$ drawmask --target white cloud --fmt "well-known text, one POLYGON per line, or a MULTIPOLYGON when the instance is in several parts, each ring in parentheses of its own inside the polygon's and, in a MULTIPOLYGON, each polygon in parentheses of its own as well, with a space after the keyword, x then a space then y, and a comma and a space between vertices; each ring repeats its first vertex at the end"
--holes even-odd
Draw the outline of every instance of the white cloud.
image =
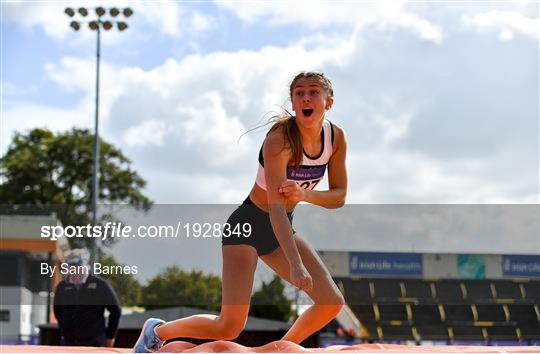
POLYGON ((0 94, 3 98, 8 97, 12 98, 19 97, 23 97, 26 95, 38 93, 38 89, 37 85, 33 85, 26 87, 22 87, 18 86, 11 82, 3 81, 0 84, 0 94))
POLYGON ((0 150, 4 151, 11 140, 15 131, 22 132, 30 130, 34 128, 47 128, 57 132, 66 130, 74 126, 81 127, 93 127, 93 111, 87 109, 82 105, 73 109, 64 109, 39 105, 28 102, 19 102, 14 107, 2 108, 2 124, 1 135, 2 145, 0 150))
MULTIPOLYGON (((95 112, 95 86, 96 84, 95 61, 91 59, 87 60, 71 57, 63 57, 58 64, 49 63, 45 65, 45 70, 50 80, 57 84, 60 89, 66 92, 80 92, 84 93, 84 97, 79 104, 87 112, 95 112)), ((125 87, 122 83, 122 77, 131 76, 131 80, 137 80, 137 69, 120 69, 112 65, 102 61, 100 65, 100 94, 99 98, 100 110, 100 122, 108 119, 108 113, 112 105, 123 92, 125 87), (118 76, 120 72, 124 76, 118 76)))
POLYGON ((399 13, 404 4, 404 1, 385 1, 369 3, 358 3, 348 2, 334 3, 326 1, 311 1, 303 0, 291 2, 282 1, 262 2, 252 2, 247 6, 242 6, 234 1, 217 1, 216 5, 229 10, 246 23, 253 23, 264 21, 264 23, 276 26, 290 24, 299 24, 314 28, 322 26, 349 25, 354 25, 360 21, 365 21, 374 17, 383 16, 388 13, 391 16, 399 13))
POLYGON ((534 18, 528 17, 517 11, 510 11, 492 10, 492 11, 461 17, 464 23, 481 31, 487 31, 494 30, 499 32, 499 38, 502 40, 509 40, 513 38, 513 33, 515 32, 533 39, 540 39, 540 20, 538 17, 534 18))
POLYGON ((141 124, 129 127, 123 136, 123 141, 128 147, 147 146, 149 145, 164 146, 164 137, 167 132, 167 127, 165 122, 157 120, 150 120, 144 121, 141 124))
POLYGON ((190 28, 198 32, 202 31, 206 31, 212 28, 214 19, 212 17, 199 12, 194 12, 191 19, 191 24, 190 28))
POLYGON ((229 10, 248 24, 263 23, 275 26, 292 25, 301 25, 317 30, 337 26, 355 27, 359 29, 369 26, 373 26, 384 31, 407 30, 417 34, 420 38, 438 43, 442 41, 442 30, 436 25, 412 13, 405 9, 406 1, 351 2, 307 1, 283 2, 264 2, 250 3, 250 6, 241 6, 233 1, 218 1, 217 5, 229 10))
MULTIPOLYGON (((49 63, 45 64, 45 70, 49 78, 63 89, 67 91, 88 91, 95 83, 96 78, 95 69, 95 63, 77 58, 71 57, 63 57, 59 64, 49 63)), ((109 70, 105 69, 105 76, 107 76, 109 70)))
POLYGON ((540 225, 538 205, 474 205, 438 204, 404 205, 386 204, 367 205, 347 205, 339 213, 331 214, 317 207, 302 206, 295 211, 295 229, 309 236, 309 241, 315 248, 331 250, 390 252, 478 253, 505 254, 531 254, 532 246, 540 245, 539 230, 540 225), (313 219, 319 220, 315 225, 313 219))
POLYGON ((174 1, 161 1, 158 7, 148 2, 139 2, 134 5, 134 11, 137 11, 137 16, 142 16, 147 24, 152 24, 159 27, 161 33, 174 37, 178 37, 181 33, 180 20, 183 16, 186 16, 185 10, 179 6, 179 3, 174 1))
POLYGON ((351 152, 348 157, 348 164, 350 168, 350 180, 349 199, 351 203, 417 203, 484 204, 538 203, 538 191, 527 182, 531 188, 527 193, 517 196, 515 188, 517 183, 514 175, 505 175, 495 176, 495 171, 503 166, 509 166, 508 157, 502 158, 492 158, 488 160, 474 159, 463 159, 459 161, 447 161, 434 159, 423 154, 406 152, 383 148, 379 149, 375 148, 362 152, 351 152))
POLYGON ((402 102, 394 95, 386 93, 381 93, 369 103, 364 102, 360 102, 362 109, 366 114, 365 118, 370 121, 374 128, 378 130, 380 135, 380 142, 383 146, 387 146, 401 138, 406 138, 410 124, 415 114, 419 109, 419 107, 413 107, 413 104, 411 103, 404 107, 402 102))
POLYGON ((223 104, 223 100, 219 92, 215 91, 213 92, 208 92, 194 98, 191 105, 187 107, 183 104, 178 105, 176 112, 178 116, 183 117, 182 121, 178 123, 177 129, 181 134, 186 145, 194 147, 201 146, 220 146, 219 155, 214 151, 203 149, 199 149, 205 153, 205 159, 209 164, 209 166, 220 166, 226 164, 234 163, 238 157, 244 155, 240 150, 245 149, 245 145, 241 145, 235 144, 234 139, 231 139, 231 132, 242 132, 245 128, 238 117, 228 117, 227 110, 223 104))
POLYGON ((2 3, 2 8, 3 12, 2 21, 15 23, 27 29, 37 25, 42 26, 46 34, 54 38, 64 38, 66 34, 70 31, 68 17, 64 12, 64 8, 73 4, 57 2, 34 2, 31 4, 22 0, 12 2, 2 3), (59 24, 66 24, 64 26, 59 24))
POLYGON ((393 17, 383 18, 380 25, 381 29, 386 27, 409 30, 417 34, 420 38, 434 42, 438 44, 442 43, 443 36, 441 28, 422 18, 414 14, 406 12, 402 12, 393 17))
POLYGON ((512 40, 514 36, 512 31, 510 30, 502 30, 499 35, 499 39, 502 41, 507 41, 512 40))

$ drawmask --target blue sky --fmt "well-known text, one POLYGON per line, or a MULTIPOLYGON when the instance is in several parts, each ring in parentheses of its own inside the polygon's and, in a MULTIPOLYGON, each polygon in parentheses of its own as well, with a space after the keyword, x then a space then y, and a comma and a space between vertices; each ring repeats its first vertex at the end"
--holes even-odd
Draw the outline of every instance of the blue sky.
MULTIPOLYGON (((148 184, 146 192, 155 203, 241 203, 253 184, 257 166, 257 154, 265 132, 250 133, 237 142, 240 135, 281 105, 288 107, 287 87, 292 77, 301 70, 323 70, 334 82, 335 103, 327 117, 345 129, 349 140, 348 163, 350 183, 347 203, 413 203, 518 204, 539 202, 539 78, 538 65, 540 24, 538 2, 408 2, 398 1, 358 2, 254 2, 108 1, 107 6, 130 6, 134 11, 127 31, 103 33, 101 86, 100 133, 108 141, 121 148, 148 184)), ((14 132, 44 126, 59 132, 75 126, 93 128, 95 71, 95 33, 85 29, 76 34, 69 27, 70 19, 62 12, 66 6, 95 6, 99 2, 56 2, 2 1, 2 115, 1 150, 3 154, 14 132)), ((536 237, 519 247, 501 239, 493 248, 530 254, 540 242, 536 237)), ((444 248, 443 240, 431 240, 433 247, 444 248)), ((463 245, 475 243, 482 240, 468 239, 463 245)), ((403 240, 405 246, 416 241, 403 240)))

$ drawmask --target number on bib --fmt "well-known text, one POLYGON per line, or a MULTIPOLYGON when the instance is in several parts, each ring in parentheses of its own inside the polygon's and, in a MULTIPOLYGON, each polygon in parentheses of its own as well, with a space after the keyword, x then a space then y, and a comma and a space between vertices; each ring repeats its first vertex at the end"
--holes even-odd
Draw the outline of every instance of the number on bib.
POLYGON ((298 185, 300 186, 300 187, 304 189, 308 189, 312 190, 318 183, 321 179, 316 179, 318 180, 309 181, 305 181, 298 185))

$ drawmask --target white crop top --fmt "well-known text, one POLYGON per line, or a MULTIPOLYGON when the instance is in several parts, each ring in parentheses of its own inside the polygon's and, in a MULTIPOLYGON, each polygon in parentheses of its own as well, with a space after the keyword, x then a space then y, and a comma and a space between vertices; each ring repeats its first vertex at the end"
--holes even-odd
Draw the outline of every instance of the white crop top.
MULTIPOLYGON (((302 188, 312 190, 321 181, 325 173, 328 162, 333 152, 334 130, 333 124, 329 120, 324 120, 321 134, 322 144, 320 153, 314 157, 308 156, 304 150, 302 162, 298 169, 296 171, 293 166, 287 166, 287 180, 294 181, 302 188)), ((256 184, 264 190, 266 190, 266 186, 264 166, 264 160, 261 146, 259 157, 259 164, 256 181, 256 184)))

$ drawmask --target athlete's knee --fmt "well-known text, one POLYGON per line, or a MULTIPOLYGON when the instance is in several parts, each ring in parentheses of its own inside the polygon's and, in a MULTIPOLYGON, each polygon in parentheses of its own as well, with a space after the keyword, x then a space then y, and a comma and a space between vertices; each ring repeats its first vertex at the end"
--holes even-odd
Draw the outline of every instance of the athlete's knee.
POLYGON ((333 318, 337 317, 342 310, 344 306, 344 304, 327 304, 325 305, 321 305, 323 306, 328 317, 333 318))
POLYGON ((329 314, 337 316, 342 309, 346 304, 345 300, 343 296, 340 292, 336 292, 329 294, 323 300, 317 301, 315 303, 324 307, 329 314))
POLYGON ((342 294, 336 287, 328 286, 323 286, 317 289, 316 290, 314 285, 314 288, 310 294, 309 294, 312 299, 316 304, 339 305, 345 305, 346 303, 344 298, 342 294))
POLYGON ((343 296, 339 291, 336 295, 336 305, 339 305, 341 309, 342 308, 346 305, 346 302, 343 296))
POLYGON ((346 304, 346 302, 341 292, 337 292, 336 300, 337 300, 336 304, 337 308, 338 308, 337 313, 341 312, 341 311, 346 304))
POLYGON ((234 326, 229 326, 225 327, 222 329, 221 338, 224 340, 233 340, 237 338, 240 335, 244 328, 244 325, 232 325, 234 326))
POLYGON ((343 297, 339 297, 331 304, 329 304, 329 311, 334 313, 337 316, 341 311, 345 305, 345 301, 344 301, 343 297))
POLYGON ((333 306, 335 306, 336 316, 339 314, 345 305, 344 300, 342 300, 344 301, 337 304, 333 306))
POLYGON ((236 338, 240 335, 244 328, 248 318, 227 318, 229 319, 224 319, 221 323, 219 337, 220 335, 220 339, 227 340, 232 340, 236 338))

